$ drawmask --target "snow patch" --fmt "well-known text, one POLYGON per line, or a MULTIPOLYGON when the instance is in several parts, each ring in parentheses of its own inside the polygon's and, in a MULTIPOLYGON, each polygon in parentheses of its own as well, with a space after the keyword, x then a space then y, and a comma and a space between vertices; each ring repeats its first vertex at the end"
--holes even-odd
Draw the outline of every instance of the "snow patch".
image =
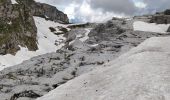
POLYGON ((170 24, 163 24, 149 23, 144 22, 140 21, 135 21, 133 24, 134 30, 137 31, 141 31, 152 32, 165 33, 166 33, 170 25, 170 24))
POLYGON ((0 70, 2 70, 7 67, 16 65, 22 63, 24 61, 36 56, 48 53, 54 52, 59 49, 63 46, 64 46, 64 42, 63 42, 65 39, 66 38, 62 35, 55 35, 54 33, 50 32, 49 27, 55 27, 57 28, 59 26, 66 27, 66 25, 61 24, 51 21, 46 21, 45 19, 37 17, 34 17, 35 23, 37 27, 38 31, 37 36, 38 44, 37 42, 38 48, 38 50, 36 51, 29 51, 28 48, 24 47, 21 47, 20 45, 20 51, 17 52, 15 56, 10 54, 4 55, 2 56, 1 54, 0 59, 0 70), (57 47, 56 45, 57 43, 57 47))
POLYGON ((15 1, 17 0, 11 0, 12 4, 19 4, 15 1))

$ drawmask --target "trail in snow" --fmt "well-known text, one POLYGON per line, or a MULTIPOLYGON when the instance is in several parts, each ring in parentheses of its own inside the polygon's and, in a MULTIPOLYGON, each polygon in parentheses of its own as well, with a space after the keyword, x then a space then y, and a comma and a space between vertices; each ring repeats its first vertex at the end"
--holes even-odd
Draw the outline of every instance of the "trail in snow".
MULTIPOLYGON (((38 50, 36 51, 30 51, 25 47, 20 47, 21 50, 17 52, 15 56, 10 54, 4 55, 2 56, 1 54, 0 59, 0 70, 2 70, 7 67, 19 64, 23 62, 24 61, 36 56, 48 53, 54 52, 58 49, 60 49, 63 45, 64 47, 64 43, 61 42, 66 39, 65 38, 65 37, 62 36, 64 35, 55 35, 54 33, 50 32, 49 27, 55 27, 59 26, 66 27, 66 25, 64 25, 50 21, 46 21, 45 19, 37 17, 34 17, 35 22, 38 30, 37 36, 38 44, 37 43, 38 47, 38 50), (57 41, 58 45, 56 46, 55 44, 57 41)), ((55 29, 58 31, 60 30, 55 29)))

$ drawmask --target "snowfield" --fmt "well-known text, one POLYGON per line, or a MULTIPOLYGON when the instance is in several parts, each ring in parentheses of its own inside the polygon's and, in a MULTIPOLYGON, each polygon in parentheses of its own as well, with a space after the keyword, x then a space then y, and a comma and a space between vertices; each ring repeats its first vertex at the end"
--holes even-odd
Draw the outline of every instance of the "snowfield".
POLYGON ((140 21, 135 21, 133 24, 134 30, 137 31, 141 31, 154 32, 162 33, 166 33, 170 25, 168 24, 162 24, 148 23, 140 21))
POLYGON ((94 71, 83 75, 72 80, 60 86, 46 95, 36 100, 170 100, 170 44, 170 37, 155 37, 147 40, 138 46, 132 49, 115 60, 107 64, 100 67, 94 71))
POLYGON ((10 54, 4 55, 2 56, 1 54, 0 59, 0 70, 2 70, 7 67, 19 64, 23 62, 24 61, 36 56, 48 53, 54 52, 59 49, 63 46, 64 46, 64 44, 63 40, 65 40, 65 36, 64 38, 63 35, 56 35, 49 30, 49 27, 55 27, 58 32, 60 30, 57 30, 57 26, 67 27, 65 26, 67 25, 61 25, 63 24, 56 23, 52 21, 46 21, 45 19, 37 17, 34 17, 35 22, 38 30, 37 37, 38 42, 37 44, 39 49, 36 51, 30 51, 25 47, 20 47, 21 50, 17 52, 15 56, 10 54), (57 46, 55 44, 56 42, 57 46))

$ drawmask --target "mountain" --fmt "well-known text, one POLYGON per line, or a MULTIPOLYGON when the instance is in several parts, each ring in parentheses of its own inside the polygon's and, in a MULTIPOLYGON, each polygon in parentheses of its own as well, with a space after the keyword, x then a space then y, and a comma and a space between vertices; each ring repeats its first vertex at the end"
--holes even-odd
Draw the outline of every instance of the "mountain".
POLYGON ((38 3, 32 0, 16 0, 15 3, 14 3, 9 0, 1 0, 0 5, 0 31, 0 39, 1 37, 0 46, 0 54, 3 55, 7 54, 11 54, 15 55, 18 50, 20 50, 20 49, 19 45, 23 47, 27 47, 29 51, 34 51, 39 49, 37 45, 37 28, 34 21, 33 16, 36 16, 46 18, 46 20, 50 20, 61 23, 68 23, 68 19, 67 15, 56 9, 56 7, 51 6, 47 4, 38 3))
MULTIPOLYGON (((130 67, 126 67, 131 61, 135 63, 138 57, 138 56, 132 59, 131 56, 135 56, 136 52, 142 52, 143 46, 139 51, 137 46, 141 43, 147 39, 151 37, 158 37, 163 36, 165 37, 169 35, 166 31, 169 25, 159 25, 148 23, 148 19, 144 18, 124 19, 114 18, 105 23, 101 23, 97 24, 93 23, 66 25, 61 24, 38 17, 34 17, 35 23, 37 27, 38 32, 37 36, 40 38, 38 40, 40 44, 38 46, 40 49, 40 53, 44 52, 43 55, 38 54, 39 56, 29 59, 19 64, 12 63, 13 60, 5 60, 6 64, 11 63, 15 66, 6 68, 3 66, 1 67, 6 69, 3 69, 0 73, 0 78, 1 90, 0 95, 2 100, 34 100, 38 97, 38 100, 55 100, 56 98, 60 100, 73 100, 75 99, 80 100, 87 99, 86 92, 84 91, 89 91, 87 93, 89 100, 96 98, 100 100, 98 94, 104 97, 107 95, 106 100, 112 99, 113 93, 117 93, 121 94, 122 92, 110 92, 104 92, 110 90, 115 89, 117 85, 113 85, 112 82, 117 82, 120 86, 125 87, 127 82, 126 80, 131 79, 127 75, 128 74, 132 75, 131 71, 138 73, 135 69, 135 67, 132 62, 132 70, 130 67), (121 84, 118 83, 120 78, 116 78, 116 76, 122 76, 121 84), (60 30, 65 30, 64 27, 69 31, 63 34, 60 30), (77 91, 81 91, 83 94, 77 96, 77 91), (137 50, 128 51, 136 46, 137 50), (126 69, 129 69, 129 73, 128 71, 126 75, 126 69), (125 68, 120 66, 121 64, 125 66, 125 68), (49 52, 46 55, 46 51, 51 51, 49 52), (57 41, 61 39, 65 41, 57 41), (70 94, 69 90, 73 90, 70 94), (123 54, 126 56, 121 56, 123 54), (82 87, 82 90, 79 88, 82 87), (149 28, 154 27, 156 28, 149 28), (127 79, 124 81, 122 80, 127 79), (98 87, 97 82, 99 85, 98 87)), ((37 52, 31 53, 23 49, 23 50, 20 56, 14 56, 14 60, 18 58, 25 58, 26 53, 36 56, 37 52)), ((135 73, 134 78, 139 78, 135 73)), ((130 91, 130 87, 128 88, 124 88, 130 91)), ((137 86, 141 84, 136 83, 137 86)), ((145 64, 140 66, 146 66, 145 64)), ((146 60, 145 56, 143 56, 146 60)), ((131 81, 129 84, 131 85, 131 81)))
POLYGON ((33 16, 39 16, 37 17, 47 18, 45 19, 53 21, 67 24, 69 23, 69 19, 68 19, 67 15, 60 11, 55 7, 48 4, 36 2, 33 0, 16 0, 16 2, 18 2, 20 4, 25 6, 25 7, 29 8, 33 16))
POLYGON ((113 18, 107 22, 99 23, 68 24, 68 20, 67 15, 59 11, 55 7, 42 3, 38 3, 32 0, 1 0, 0 15, 4 24, 0 24, 2 28, 1 36, 5 36, 9 35, 10 39, 2 38, 2 40, 7 41, 2 44, 10 43, 9 48, 3 48, 4 52, 1 53, 0 58, 0 100, 78 100, 114 100, 112 99, 121 100, 169 100, 169 60, 169 34, 167 31, 169 27, 169 24, 161 24, 153 23, 152 18, 156 15, 150 15, 136 16, 132 18, 113 18), (30 40, 23 38, 28 36, 30 40), (12 46, 16 44, 16 48, 12 46))

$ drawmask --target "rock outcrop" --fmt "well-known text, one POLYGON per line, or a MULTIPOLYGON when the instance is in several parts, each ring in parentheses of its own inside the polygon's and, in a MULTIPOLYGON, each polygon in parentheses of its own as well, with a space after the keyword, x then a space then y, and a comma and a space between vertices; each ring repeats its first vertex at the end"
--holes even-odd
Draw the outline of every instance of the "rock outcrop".
POLYGON ((170 32, 170 26, 167 31, 168 32, 170 32))
POLYGON ((1 0, 0 3, 0 54, 8 54, 6 53, 14 54, 20 49, 18 45, 25 46, 30 50, 37 50, 36 38, 37 34, 37 29, 35 25, 33 17, 31 14, 29 9, 28 9, 23 5, 16 5, 18 4, 13 5, 10 0, 1 0))
POLYGON ((95 37, 95 41, 97 42, 105 40, 105 41, 109 41, 113 39, 113 37, 114 37, 121 34, 122 33, 126 31, 118 25, 119 23, 123 24, 124 21, 122 20, 121 22, 121 19, 118 23, 117 21, 116 24, 111 21, 109 21, 106 23, 97 25, 94 29, 91 29, 93 30, 89 33, 89 37, 95 37))
POLYGON ((67 15, 60 11, 55 7, 47 4, 36 2, 33 0, 16 0, 19 4, 24 5, 30 9, 32 14, 34 15, 32 16, 36 16, 46 18, 46 19, 62 23, 69 23, 69 19, 68 19, 67 15))
POLYGON ((163 12, 156 13, 156 14, 152 16, 151 22, 153 23, 162 24, 169 24, 170 22, 170 9, 168 9, 163 12))

